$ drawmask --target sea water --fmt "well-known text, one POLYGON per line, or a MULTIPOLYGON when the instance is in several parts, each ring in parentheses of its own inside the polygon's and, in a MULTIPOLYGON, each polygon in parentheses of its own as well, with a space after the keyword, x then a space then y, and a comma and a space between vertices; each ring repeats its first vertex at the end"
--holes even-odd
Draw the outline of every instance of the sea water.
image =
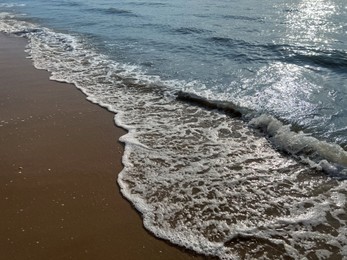
POLYGON ((124 168, 117 178, 123 195, 141 212, 145 227, 156 236, 203 254, 226 259, 341 259, 347 258, 347 169, 347 6, 344 0, 274 0, 266 1, 242 0, 190 1, 140 0, 100 1, 80 0, 26 0, 20 1, 0 0, 0 31, 28 38, 27 51, 36 68, 50 71, 52 80, 72 83, 87 95, 87 99, 114 112, 116 124, 129 131, 120 140, 126 144, 123 159, 124 168))

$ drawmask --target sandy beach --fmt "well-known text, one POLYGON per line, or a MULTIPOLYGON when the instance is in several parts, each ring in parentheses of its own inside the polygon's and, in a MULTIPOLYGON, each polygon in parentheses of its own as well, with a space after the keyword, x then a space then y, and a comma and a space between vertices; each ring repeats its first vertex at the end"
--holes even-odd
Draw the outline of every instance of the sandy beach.
POLYGON ((143 228, 141 218, 128 201, 121 196, 116 180, 117 174, 122 170, 121 158, 124 146, 117 139, 126 132, 114 125, 113 114, 102 108, 87 101, 84 95, 72 85, 50 81, 48 72, 35 69, 24 51, 26 43, 25 39, 0 34, 0 195, 0 252, 0 259, 153 259, 199 259, 202 258, 154 237, 143 228))

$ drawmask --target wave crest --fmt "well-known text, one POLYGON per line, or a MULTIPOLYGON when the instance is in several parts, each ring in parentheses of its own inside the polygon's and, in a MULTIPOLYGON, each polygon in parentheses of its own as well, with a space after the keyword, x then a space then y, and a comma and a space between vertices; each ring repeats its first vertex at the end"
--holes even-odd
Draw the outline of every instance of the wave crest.
MULTIPOLYGON (((301 131, 299 132, 292 131, 290 125, 286 125, 272 116, 266 115, 262 115, 252 119, 248 124, 262 130, 268 134, 271 141, 274 143, 276 147, 286 152, 296 156, 307 156, 310 160, 319 161, 319 165, 323 170, 334 173, 339 171, 339 169, 347 167, 347 152, 339 145, 318 140, 317 138, 307 135, 301 131)), ((347 174, 346 170, 342 171, 347 174)))

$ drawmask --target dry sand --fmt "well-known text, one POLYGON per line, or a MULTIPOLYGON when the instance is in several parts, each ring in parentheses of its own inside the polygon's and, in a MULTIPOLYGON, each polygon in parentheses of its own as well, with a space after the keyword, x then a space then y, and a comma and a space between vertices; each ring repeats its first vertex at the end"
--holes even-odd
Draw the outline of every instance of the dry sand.
POLYGON ((72 85, 50 81, 48 72, 35 69, 23 50, 26 44, 25 39, 0 34, 0 211, 0 259, 12 260, 17 259, 173 259, 200 259, 202 258, 154 237, 143 228, 141 218, 128 201, 121 196, 116 182, 117 174, 122 169, 121 160, 123 146, 117 140, 125 132, 113 124, 113 114, 100 107, 85 100, 85 96, 72 85))

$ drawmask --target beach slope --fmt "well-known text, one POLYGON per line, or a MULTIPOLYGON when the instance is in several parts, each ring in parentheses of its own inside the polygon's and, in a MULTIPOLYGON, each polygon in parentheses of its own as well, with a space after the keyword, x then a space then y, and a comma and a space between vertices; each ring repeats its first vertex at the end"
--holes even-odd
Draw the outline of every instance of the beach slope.
POLYGON ((35 69, 24 51, 26 39, 0 34, 0 216, 0 259, 170 259, 196 259, 200 258, 154 237, 143 228, 140 216, 128 202, 120 194, 116 181, 117 175, 122 169, 121 158, 124 146, 117 139, 126 132, 113 124, 114 114, 85 100, 85 96, 72 85, 50 81, 48 72, 35 69))

